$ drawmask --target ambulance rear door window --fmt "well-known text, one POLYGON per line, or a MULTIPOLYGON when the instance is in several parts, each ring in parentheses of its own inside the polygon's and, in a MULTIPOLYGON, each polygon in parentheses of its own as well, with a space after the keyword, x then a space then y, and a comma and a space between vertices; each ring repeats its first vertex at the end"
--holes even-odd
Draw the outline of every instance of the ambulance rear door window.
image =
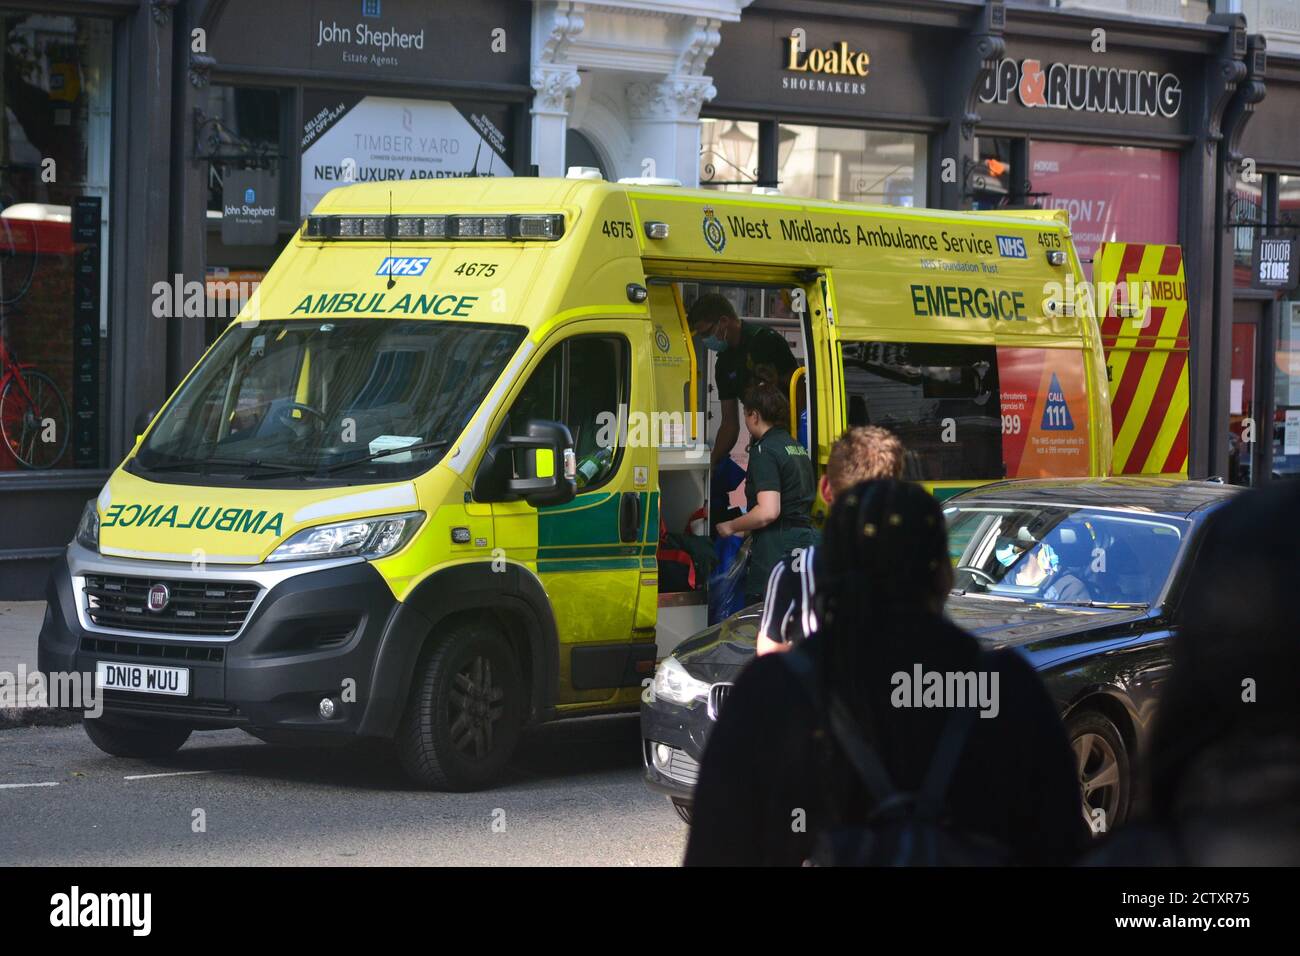
POLYGON ((919 481, 990 480, 1004 477, 1001 412, 996 348, 992 346, 869 342, 845 342, 842 351, 849 426, 878 425, 896 433, 906 448, 905 478, 919 481))

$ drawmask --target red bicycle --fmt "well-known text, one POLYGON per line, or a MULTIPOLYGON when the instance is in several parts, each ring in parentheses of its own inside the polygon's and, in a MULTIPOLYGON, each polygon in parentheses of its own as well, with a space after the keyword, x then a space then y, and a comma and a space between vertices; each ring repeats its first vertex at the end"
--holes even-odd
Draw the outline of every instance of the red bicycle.
MULTIPOLYGON (((34 223, 25 219, 0 215, 0 442, 20 465, 33 469, 48 469, 57 465, 67 451, 71 432, 71 420, 67 401, 52 378, 29 363, 20 363, 7 346, 4 336, 4 325, 9 309, 26 296, 31 287, 39 254, 39 236, 34 223)), ((0 206, 6 208, 11 204, 3 196, 0 206)), ((0 172, 10 168, 2 166, 0 172)))
POLYGON ((53 379, 30 364, 17 362, 0 336, 0 441, 19 464, 31 469, 47 469, 56 465, 66 453, 71 431, 71 421, 67 402, 53 379))

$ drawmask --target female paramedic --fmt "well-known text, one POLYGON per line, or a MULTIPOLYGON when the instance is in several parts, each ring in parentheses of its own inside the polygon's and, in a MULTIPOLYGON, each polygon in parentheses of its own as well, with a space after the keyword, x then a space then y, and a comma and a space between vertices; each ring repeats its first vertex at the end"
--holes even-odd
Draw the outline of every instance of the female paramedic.
POLYGON ((762 600, 768 578, 774 566, 789 552, 815 543, 817 536, 812 526, 811 511, 815 493, 815 475, 809 451, 789 433, 785 424, 789 419, 789 403, 778 388, 764 381, 755 381, 743 392, 744 420, 751 436, 746 487, 747 511, 743 516, 716 525, 716 532, 723 537, 747 533, 753 536, 745 586, 746 604, 762 600))

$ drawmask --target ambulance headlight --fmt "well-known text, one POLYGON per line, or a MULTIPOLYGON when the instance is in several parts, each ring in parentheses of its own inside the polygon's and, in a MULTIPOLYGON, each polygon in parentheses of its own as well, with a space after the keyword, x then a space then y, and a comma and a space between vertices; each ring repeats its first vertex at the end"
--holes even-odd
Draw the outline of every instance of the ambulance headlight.
POLYGON ((666 657, 660 663, 656 671, 653 683, 653 691, 656 699, 663 699, 681 704, 689 704, 694 700, 707 698, 711 685, 707 682, 699 680, 690 675, 676 658, 666 657))
POLYGON ((367 518, 307 528, 295 534, 280 545, 265 560, 271 562, 357 556, 372 560, 384 557, 398 551, 409 541, 425 518, 423 511, 367 518))
POLYGON ((99 552, 99 534, 100 522, 97 504, 97 499, 91 499, 86 503, 75 534, 75 541, 82 546, 95 552, 99 552))

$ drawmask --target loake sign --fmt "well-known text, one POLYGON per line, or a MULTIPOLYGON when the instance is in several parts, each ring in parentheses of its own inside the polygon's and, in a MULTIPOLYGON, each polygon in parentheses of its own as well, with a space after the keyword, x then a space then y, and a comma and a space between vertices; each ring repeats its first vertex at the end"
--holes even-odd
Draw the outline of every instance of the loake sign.
POLYGON ((847 42, 841 41, 836 45, 822 49, 815 49, 805 52, 803 42, 798 36, 785 37, 788 52, 785 69, 799 73, 816 73, 829 75, 865 78, 869 73, 870 57, 866 52, 853 50, 847 42))

